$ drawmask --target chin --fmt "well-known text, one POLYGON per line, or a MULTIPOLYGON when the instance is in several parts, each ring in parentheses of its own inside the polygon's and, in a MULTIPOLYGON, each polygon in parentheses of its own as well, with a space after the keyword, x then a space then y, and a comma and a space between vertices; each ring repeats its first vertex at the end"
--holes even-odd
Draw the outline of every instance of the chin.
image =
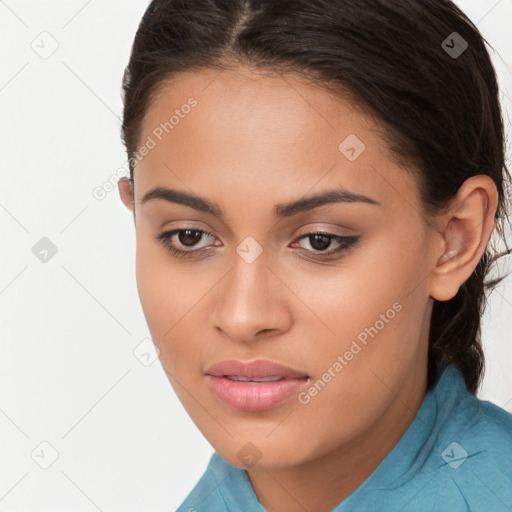
POLYGON ((273 441, 268 440, 265 442, 255 442, 247 441, 243 442, 229 441, 230 446, 222 447, 214 447, 217 453, 227 462, 233 466, 246 470, 266 470, 283 468, 296 466, 304 462, 307 458, 304 453, 298 453, 296 445, 292 447, 283 446, 277 439, 273 441), (241 445, 239 449, 233 450, 233 446, 241 445))

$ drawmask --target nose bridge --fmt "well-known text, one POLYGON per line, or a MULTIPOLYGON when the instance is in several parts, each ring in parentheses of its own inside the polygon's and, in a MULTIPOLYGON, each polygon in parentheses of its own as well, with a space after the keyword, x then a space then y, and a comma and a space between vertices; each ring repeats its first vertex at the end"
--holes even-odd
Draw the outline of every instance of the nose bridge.
POLYGON ((247 314, 254 315, 268 303, 268 274, 271 272, 267 269, 268 261, 267 254, 262 252, 255 257, 255 248, 250 246, 250 242, 240 244, 233 262, 233 268, 228 279, 227 288, 225 294, 225 301, 229 307, 239 311, 243 315, 245 310, 247 314))
POLYGON ((225 278, 217 296, 214 319, 215 324, 233 338, 247 340, 262 330, 268 330, 279 328, 278 287, 272 282, 277 280, 274 274, 267 267, 270 263, 267 253, 258 249, 252 240, 246 240, 237 247, 233 262, 233 267, 225 278))

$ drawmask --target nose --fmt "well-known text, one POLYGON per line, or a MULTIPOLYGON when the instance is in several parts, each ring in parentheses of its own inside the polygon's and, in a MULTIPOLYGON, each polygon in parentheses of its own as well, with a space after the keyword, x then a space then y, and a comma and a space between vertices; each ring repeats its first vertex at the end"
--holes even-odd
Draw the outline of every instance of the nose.
POLYGON ((267 258, 262 254, 250 264, 236 255, 233 267, 228 273, 216 289, 212 318, 213 325, 227 337, 240 342, 248 342, 270 337, 274 337, 284 332, 290 328, 293 319, 288 303, 290 292, 277 276, 277 272, 269 267, 267 258))

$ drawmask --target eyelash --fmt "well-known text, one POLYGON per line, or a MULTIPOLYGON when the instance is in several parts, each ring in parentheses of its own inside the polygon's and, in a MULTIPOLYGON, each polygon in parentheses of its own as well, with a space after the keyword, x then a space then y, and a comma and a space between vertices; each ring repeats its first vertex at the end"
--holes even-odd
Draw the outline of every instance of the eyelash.
MULTIPOLYGON (((298 238, 294 243, 306 238, 318 235, 327 237, 341 244, 337 249, 328 251, 313 250, 303 249, 308 252, 313 252, 315 256, 320 256, 320 258, 326 258, 336 254, 346 252, 358 246, 360 241, 360 236, 343 236, 321 231, 306 234, 298 238)), ((180 228, 158 234, 155 237, 170 253, 177 257, 184 258, 189 258, 194 256, 198 253, 209 251, 210 250, 205 248, 193 250, 185 250, 177 249, 170 241, 174 235, 187 231, 203 234, 213 238, 213 235, 203 230, 192 228, 180 228)))

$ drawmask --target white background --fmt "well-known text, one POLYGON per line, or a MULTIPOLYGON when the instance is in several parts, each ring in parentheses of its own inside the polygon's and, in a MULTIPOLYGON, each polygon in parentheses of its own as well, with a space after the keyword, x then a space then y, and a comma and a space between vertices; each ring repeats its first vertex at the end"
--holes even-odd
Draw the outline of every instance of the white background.
MULTIPOLYGON (((138 23, 147 5, 146 0, 117 2, 102 0, 30 1, 0 0, 0 133, 1 149, 0 228, 1 232, 0 303, 0 507, 3 512, 174 511, 204 471, 213 449, 188 417, 175 396, 158 360, 145 367, 132 352, 149 334, 138 298, 135 280, 135 235, 132 217, 119 200, 117 188, 98 201, 91 192, 124 166, 126 158, 120 137, 121 80, 138 23), (42 263, 31 250, 42 237, 48 237, 59 250, 47 263, 42 263), (44 36, 46 49, 53 44, 48 35, 38 36, 45 30, 59 43, 57 51, 44 60, 31 47, 44 36), (50 462, 51 450, 40 442, 51 443, 59 457, 48 469, 42 469, 33 459, 50 462)), ((509 277, 494 294, 485 318, 483 336, 487 359, 487 370, 480 396, 512 411, 511 341, 512 293, 509 277)), ((460 0, 456 3, 470 16, 502 58, 491 52, 500 78, 509 138, 512 89, 512 0, 460 0)))

